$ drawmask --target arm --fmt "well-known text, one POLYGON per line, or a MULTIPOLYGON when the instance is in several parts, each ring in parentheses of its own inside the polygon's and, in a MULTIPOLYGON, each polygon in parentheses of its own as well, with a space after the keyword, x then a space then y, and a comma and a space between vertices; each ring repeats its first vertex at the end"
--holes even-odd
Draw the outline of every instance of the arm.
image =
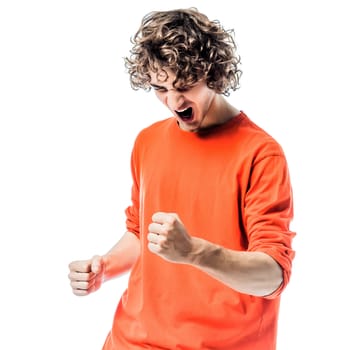
POLYGON ((69 268, 70 272, 68 276, 69 277, 72 290, 75 295, 82 296, 87 295, 99 289, 103 282, 118 276, 128 271, 136 261, 140 252, 140 245, 139 240, 132 232, 126 232, 121 238, 105 255, 101 256, 97 255, 90 259, 74 261, 69 264, 69 268))
POLYGON ((153 222, 149 228, 150 233, 148 234, 149 248, 152 252, 172 262, 188 264, 194 266, 233 289, 240 292, 256 296, 265 296, 274 292, 283 281, 282 269, 276 261, 266 253, 257 251, 253 252, 247 251, 235 251, 217 245, 197 237, 192 237, 188 235, 185 228, 176 214, 168 213, 156 213, 153 217, 153 222))
POLYGON ((139 256, 140 252, 140 243, 138 238, 134 234, 130 232, 126 232, 116 244, 102 257, 105 263, 104 280, 108 280, 113 278, 130 270, 133 265, 136 261, 139 256))
POLYGON ((279 287, 283 280, 282 270, 279 264, 271 257, 265 253, 256 251, 257 252, 236 251, 227 249, 196 237, 192 237, 192 249, 189 255, 189 263, 223 283, 239 292, 256 296, 266 296, 271 294, 279 287))

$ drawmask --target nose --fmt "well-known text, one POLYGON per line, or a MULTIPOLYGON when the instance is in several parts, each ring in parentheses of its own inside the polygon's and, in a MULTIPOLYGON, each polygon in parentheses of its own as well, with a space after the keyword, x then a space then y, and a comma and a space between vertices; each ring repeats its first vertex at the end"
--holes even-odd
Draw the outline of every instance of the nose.
POLYGON ((170 89, 172 90, 168 90, 166 99, 166 103, 168 107, 172 110, 179 110, 183 104, 184 102, 184 98, 183 94, 175 89, 170 89))

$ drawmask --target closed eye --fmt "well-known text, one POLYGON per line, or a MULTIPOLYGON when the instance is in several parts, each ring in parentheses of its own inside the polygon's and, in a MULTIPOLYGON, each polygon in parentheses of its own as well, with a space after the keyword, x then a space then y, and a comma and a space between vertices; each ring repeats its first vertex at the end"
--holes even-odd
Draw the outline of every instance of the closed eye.
POLYGON ((159 86, 155 85, 151 85, 154 91, 161 92, 166 92, 167 90, 166 88, 159 86))
POLYGON ((181 87, 177 88, 177 91, 180 92, 185 92, 190 90, 192 88, 189 86, 183 86, 185 87, 181 87))
MULTIPOLYGON (((152 87, 154 91, 163 93, 169 91, 165 87, 152 84, 151 83, 151 87, 152 87)), ((194 85, 188 85, 181 87, 176 88, 175 90, 181 93, 186 92, 192 89, 196 84, 194 85)), ((171 90, 173 90, 172 88, 171 90)))

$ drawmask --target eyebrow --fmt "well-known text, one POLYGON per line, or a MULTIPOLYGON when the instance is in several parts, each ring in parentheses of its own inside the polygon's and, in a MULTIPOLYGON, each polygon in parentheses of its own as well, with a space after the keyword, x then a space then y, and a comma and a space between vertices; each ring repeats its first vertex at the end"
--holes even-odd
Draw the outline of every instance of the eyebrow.
POLYGON ((166 89, 166 87, 154 84, 150 83, 150 86, 154 88, 162 88, 166 89))

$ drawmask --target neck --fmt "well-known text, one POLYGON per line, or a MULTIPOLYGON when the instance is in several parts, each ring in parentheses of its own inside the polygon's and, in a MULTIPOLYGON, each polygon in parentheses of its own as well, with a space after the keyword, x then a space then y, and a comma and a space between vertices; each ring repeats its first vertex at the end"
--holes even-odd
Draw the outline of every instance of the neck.
POLYGON ((235 117, 240 114, 240 110, 239 110, 235 107, 229 103, 225 97, 221 95, 218 95, 209 113, 213 116, 213 120, 215 120, 215 124, 218 125, 223 124, 229 121, 235 117))

